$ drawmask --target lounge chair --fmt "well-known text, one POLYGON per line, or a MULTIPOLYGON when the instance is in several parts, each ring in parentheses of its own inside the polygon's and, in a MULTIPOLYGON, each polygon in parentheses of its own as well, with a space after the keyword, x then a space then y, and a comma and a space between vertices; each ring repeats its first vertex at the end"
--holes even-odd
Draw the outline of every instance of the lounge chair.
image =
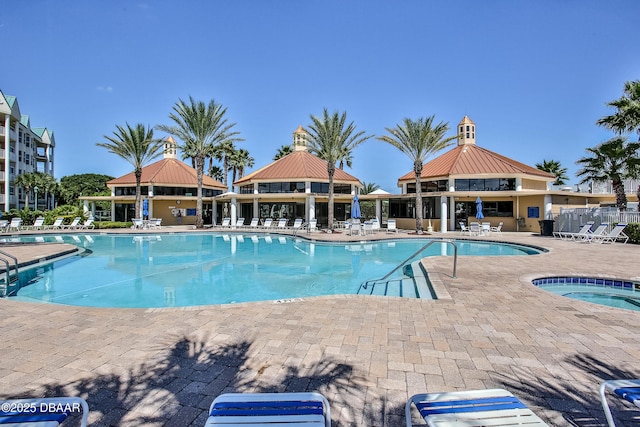
POLYGON ((44 228, 44 217, 37 217, 33 224, 28 226, 24 226, 23 229, 28 230, 40 230, 44 228))
POLYGON ((577 237, 574 240, 584 241, 591 242, 592 239, 597 238, 600 236, 608 234, 607 233, 607 229, 609 228, 609 224, 607 223, 601 223, 593 232, 585 234, 585 235, 577 237))
POLYGON ((622 380, 608 380, 601 384, 599 390, 601 401, 609 427, 615 427, 615 423, 606 397, 607 391, 616 395, 616 396, 629 402, 640 408, 640 379, 622 380))
POLYGON ((481 226, 479 222, 471 222, 469 226, 469 231, 470 235, 476 235, 476 236, 480 235, 481 231, 482 231, 481 226))
POLYGON ((68 225, 63 225, 62 228, 65 229, 76 229, 81 220, 81 217, 75 217, 73 221, 68 225))
POLYGON ((463 222, 459 222, 460 228, 460 235, 462 235, 466 234, 470 235, 470 230, 468 226, 463 222))
POLYGON ((271 218, 266 218, 262 226, 263 229, 267 229, 271 228, 273 223, 273 219, 271 218))
POLYGON ((57 217, 52 225, 48 226, 45 227, 48 229, 58 229, 62 228, 64 219, 64 217, 57 217))
POLYGON ((307 225, 307 229, 309 233, 318 231, 317 224, 317 219, 313 218, 315 219, 311 219, 307 225))
POLYGON ((302 228, 304 223, 303 220, 304 219, 298 218, 296 219, 295 219, 293 224, 291 227, 291 229, 294 233, 298 231, 302 228))
POLYGON ((503 222, 501 222, 496 226, 490 227, 490 232, 499 234, 500 236, 502 235, 501 231, 503 224, 503 222))
POLYGON ((13 426, 56 426, 61 424, 72 413, 78 413, 82 412, 81 426, 86 427, 88 422, 89 409, 85 400, 77 397, 62 397, 60 398, 44 398, 26 399, 6 400, 0 401, 0 425, 5 424, 13 426))
POLYGON ((230 227, 230 223, 231 219, 228 217, 224 217, 220 225, 220 228, 228 228, 230 227))
POLYGON ((7 231, 13 231, 11 230, 20 231, 22 228, 22 219, 20 218, 13 218, 9 224, 7 228, 7 231))
POLYGON ((300 393, 229 393, 218 396, 211 405, 206 426, 213 426, 222 425, 226 426, 237 425, 244 427, 259 426, 284 426, 288 425, 297 426, 307 426, 330 427, 331 419, 329 403, 323 395, 313 392, 304 392, 300 393))
POLYGON ((252 219, 249 225, 248 224, 248 229, 250 229, 254 230, 258 228, 259 222, 259 218, 252 218, 252 219))
POLYGON ((406 427, 411 427, 411 409, 412 405, 416 407, 427 424, 432 427, 439 426, 510 426, 521 425, 542 427, 548 425, 544 422, 511 393, 503 389, 487 389, 481 390, 422 394, 415 395, 410 398, 405 407, 406 427))
POLYGON ((9 225, 9 221, 7 220, 0 220, 0 231, 5 232, 7 231, 9 225))
POLYGON ((242 228, 244 226, 244 222, 245 218, 244 217, 240 217, 236 219, 235 226, 237 228, 242 228))
POLYGON ((595 221, 590 221, 583 225, 578 232, 563 232, 559 231, 557 232, 553 232, 553 236, 559 238, 563 240, 574 240, 581 237, 591 233, 591 229, 595 221))
POLYGON ((372 228, 372 233, 376 233, 379 231, 380 227, 380 223, 378 219, 376 218, 375 218, 371 220, 372 228))
POLYGON ((623 231, 627 224, 625 223, 618 223, 612 230, 612 231, 606 234, 594 235, 588 242, 603 243, 614 243, 619 240, 624 244, 628 243, 629 238, 623 231))
POLYGON ((95 227, 94 223, 93 225, 94 219, 92 218, 88 218, 82 225, 78 225, 77 228, 80 229, 94 229, 95 227))
POLYGON ((396 234, 398 231, 396 224, 396 220, 394 219, 388 219, 387 222, 387 233, 394 231, 396 234))
POLYGON ((287 219, 285 218, 280 218, 277 223, 276 228, 279 230, 285 230, 287 227, 287 219))
POLYGON ((144 223, 142 219, 132 219, 132 222, 133 224, 131 228, 134 229, 143 229, 144 227, 144 223))

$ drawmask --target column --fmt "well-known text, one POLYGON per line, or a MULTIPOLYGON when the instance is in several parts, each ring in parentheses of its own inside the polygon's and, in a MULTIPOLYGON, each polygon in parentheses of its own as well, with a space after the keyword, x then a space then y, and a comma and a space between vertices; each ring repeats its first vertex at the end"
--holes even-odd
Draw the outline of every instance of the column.
POLYGON ((448 205, 447 201, 447 197, 443 195, 443 196, 440 197, 441 206, 440 219, 440 232, 445 233, 447 232, 447 210, 448 212, 447 205, 448 205))
POLYGON ((552 208, 552 196, 550 195, 545 195, 544 198, 544 219, 549 220, 553 219, 552 208))
POLYGON ((217 201, 214 196, 212 203, 212 225, 216 225, 217 211, 217 201))
POLYGON ((230 222, 235 229, 237 218, 237 213, 236 200, 237 200, 234 196, 231 200, 230 207, 231 212, 230 213, 230 222))
POLYGON ((10 183, 11 179, 10 170, 10 143, 11 139, 10 134, 11 130, 10 125, 10 114, 8 114, 5 119, 5 179, 4 187, 5 201, 5 211, 9 211, 10 207, 10 183))
POLYGON ((378 219, 378 223, 381 224, 382 222, 382 199, 376 199, 375 212, 376 218, 378 219))
POLYGON ((309 217, 308 220, 316 219, 315 210, 315 198, 314 196, 310 196, 308 200, 309 205, 308 216, 309 217))

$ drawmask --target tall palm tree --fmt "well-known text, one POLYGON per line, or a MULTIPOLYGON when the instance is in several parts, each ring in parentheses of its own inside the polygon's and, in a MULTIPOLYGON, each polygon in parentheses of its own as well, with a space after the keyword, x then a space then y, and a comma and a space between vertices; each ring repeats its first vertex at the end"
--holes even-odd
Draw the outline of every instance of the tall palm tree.
POLYGON ((373 137, 373 135, 366 136, 364 131, 356 132, 354 122, 346 124, 346 111, 341 114, 336 111, 329 116, 328 109, 324 107, 322 119, 311 114, 310 116, 312 123, 307 127, 308 131, 308 142, 310 152, 316 155, 327 162, 327 170, 329 183, 328 218, 328 225, 329 229, 333 229, 334 213, 334 179, 336 163, 350 155, 351 151, 360 144, 373 137))
POLYGON ((105 148, 110 152, 124 159, 134 167, 134 173, 136 181, 135 212, 135 218, 141 218, 142 207, 141 186, 141 179, 142 169, 145 164, 157 157, 162 153, 164 141, 154 138, 153 129, 139 123, 133 127, 127 123, 125 127, 117 125, 112 136, 103 136, 109 142, 100 142, 95 145, 105 148))
POLYGON ((215 146, 211 157, 216 159, 222 163, 223 178, 222 182, 228 189, 228 173, 231 169, 230 163, 230 159, 233 155, 236 150, 233 144, 234 140, 230 140, 226 141, 223 141, 215 146))
MULTIPOLYGON (((616 109, 614 114, 599 119, 596 123, 612 130, 619 135, 629 132, 637 132, 640 143, 640 80, 625 82, 624 93, 620 99, 609 102, 607 105, 616 109)), ((640 170, 631 171, 630 177, 636 179, 640 179, 640 170)), ((640 202, 640 184, 637 189, 636 195, 640 202)), ((640 203, 637 208, 640 212, 640 203)))
POLYGON ((25 209, 29 209, 29 196, 31 192, 38 184, 38 177, 36 173, 23 173, 15 177, 14 182, 15 185, 22 188, 24 192, 25 202, 25 209))
POLYGON ((291 145, 284 145, 277 149, 276 154, 273 159, 275 161, 293 152, 293 149, 291 145))
POLYGON ((43 194, 45 202, 42 208, 46 210, 50 208, 49 199, 49 195, 56 191, 58 184, 54 177, 46 173, 42 172, 36 172, 36 184, 39 189, 39 193, 43 194))
POLYGON ((221 167, 217 166, 211 165, 208 172, 208 175, 214 179, 221 182, 224 178, 224 175, 221 167))
POLYGON ((640 167, 640 158, 638 158, 638 150, 640 150, 640 143, 627 143, 625 137, 616 137, 593 148, 587 148, 586 151, 592 155, 582 158, 575 162, 583 167, 577 172, 577 176, 583 177, 581 184, 589 181, 600 182, 611 182, 616 198, 616 204, 619 210, 626 210, 627 206, 627 200, 623 184, 623 180, 635 174, 640 167))
POLYGON ((235 182, 237 176, 238 179, 243 177, 246 168, 253 167, 255 163, 255 159, 249 155, 249 151, 245 149, 237 149, 234 153, 230 159, 230 163, 233 173, 233 182, 235 182))
POLYGON ((447 123, 441 122, 434 126, 434 122, 435 116, 425 117, 414 120, 407 118, 403 119, 403 123, 398 125, 394 128, 385 128, 389 134, 378 138, 377 139, 390 144, 398 149, 409 157, 413 162, 413 169, 415 174, 416 186, 416 231, 419 235, 423 233, 422 221, 423 215, 422 213, 423 207, 421 184, 421 176, 423 169, 423 165, 427 157, 449 146, 457 136, 449 137, 444 137, 449 128, 447 123))
POLYGON ((567 169, 562 167, 560 161, 550 160, 543 160, 543 163, 536 163, 536 168, 538 169, 555 175, 555 180, 552 184, 559 186, 564 185, 568 179, 567 173, 567 169))
POLYGON ((629 132, 637 132, 640 140, 640 80, 630 81, 625 83, 623 96, 620 99, 609 102, 607 105, 616 109, 614 114, 599 119, 596 123, 612 130, 620 135, 629 132))
POLYGON ((363 181, 362 184, 363 185, 361 189, 360 190, 360 194, 364 195, 369 194, 381 188, 380 187, 379 185, 374 183, 368 183, 363 181))
POLYGON ((169 133, 183 142, 182 149, 186 156, 194 158, 197 174, 196 228, 203 228, 202 187, 205 161, 207 157, 213 156, 216 147, 223 144, 242 140, 237 138, 238 132, 231 130, 236 123, 227 123, 225 116, 227 109, 213 100, 207 105, 201 101, 196 102, 190 95, 188 104, 181 99, 175 105, 169 118, 175 122, 174 126, 161 125, 157 128, 169 133))

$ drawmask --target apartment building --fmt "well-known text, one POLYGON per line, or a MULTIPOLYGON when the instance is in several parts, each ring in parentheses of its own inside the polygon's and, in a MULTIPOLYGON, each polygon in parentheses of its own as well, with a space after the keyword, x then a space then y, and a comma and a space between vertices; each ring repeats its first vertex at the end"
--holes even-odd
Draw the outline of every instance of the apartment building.
MULTIPOLYGON (((22 188, 17 188, 14 183, 15 177, 25 173, 41 172, 54 176, 54 155, 55 139, 52 131, 47 128, 32 128, 29 116, 21 113, 17 98, 15 96, 5 95, 0 89, 0 211, 7 211, 13 208, 21 209, 25 207, 25 195, 22 188)), ((32 190, 29 199, 30 208, 36 207, 45 208, 45 193, 32 190)))

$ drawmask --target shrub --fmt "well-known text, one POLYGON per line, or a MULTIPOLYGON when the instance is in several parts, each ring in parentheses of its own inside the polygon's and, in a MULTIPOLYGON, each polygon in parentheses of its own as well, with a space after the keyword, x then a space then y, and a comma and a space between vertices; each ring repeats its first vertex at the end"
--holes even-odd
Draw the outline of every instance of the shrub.
POLYGON ((98 222, 94 222, 96 230, 97 229, 108 229, 125 228, 129 228, 132 226, 132 222, 124 222, 104 221, 100 221, 98 222))
POLYGON ((632 243, 636 244, 640 244, 640 223, 630 223, 625 227, 624 232, 628 237, 629 235, 629 242, 632 243))

